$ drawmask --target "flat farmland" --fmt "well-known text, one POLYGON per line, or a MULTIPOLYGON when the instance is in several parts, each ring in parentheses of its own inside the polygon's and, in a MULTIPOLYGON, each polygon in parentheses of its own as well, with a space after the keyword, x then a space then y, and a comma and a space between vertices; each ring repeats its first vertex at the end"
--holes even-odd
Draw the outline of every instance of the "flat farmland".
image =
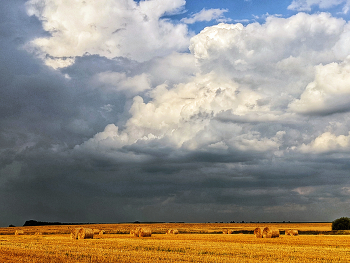
POLYGON ((331 232, 331 223, 273 224, 254 223, 236 224, 170 224, 111 224, 68 226, 49 226, 0 228, 0 262, 274 262, 350 262, 350 235, 339 235, 331 232), (103 235, 96 234, 92 239, 85 239, 73 240, 70 236, 71 230, 76 227, 86 227, 94 229, 105 230, 103 235), (257 227, 264 226, 277 227, 281 234, 279 238, 256 238, 251 232, 257 227), (151 227, 153 233, 151 237, 134 237, 128 234, 134 227, 151 227), (297 236, 284 236, 284 229, 297 229, 301 234, 297 236), (172 227, 180 230, 178 235, 166 235, 165 232, 172 227), (221 234, 224 229, 230 229, 234 234, 221 234), (23 235, 14 235, 16 230, 23 230, 23 235))

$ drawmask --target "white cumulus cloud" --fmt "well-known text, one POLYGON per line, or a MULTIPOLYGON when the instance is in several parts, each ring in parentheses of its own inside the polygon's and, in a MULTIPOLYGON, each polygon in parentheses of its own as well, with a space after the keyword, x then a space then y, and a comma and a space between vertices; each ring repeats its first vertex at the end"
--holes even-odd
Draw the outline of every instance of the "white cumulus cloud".
POLYGON ((28 14, 38 17, 42 22, 44 30, 50 33, 49 37, 38 38, 27 44, 27 49, 37 54, 44 59, 47 65, 56 68, 66 67, 74 63, 75 57, 87 54, 97 54, 111 59, 120 56, 139 61, 145 61, 157 56, 163 56, 177 50, 186 50, 188 43, 188 30, 186 24, 173 24, 168 20, 162 18, 163 15, 176 13, 183 9, 185 0, 150 0, 137 3, 132 0, 106 0, 96 1, 92 0, 80 1, 36 0, 30 0, 26 4, 28 14))
POLYGON ((146 90, 150 89, 150 81, 148 75, 144 73, 131 77, 127 77, 125 73, 122 73, 109 71, 107 72, 98 73, 97 78, 99 82, 110 88, 108 89, 116 92, 121 91, 125 92, 125 93, 134 95, 146 90))
POLYGON ((348 135, 341 135, 337 136, 334 134, 330 132, 325 132, 316 138, 315 140, 308 144, 305 144, 301 145, 300 149, 302 152, 317 153, 338 152, 350 151, 350 131, 348 135))
POLYGON ((350 5, 350 1, 348 0, 293 0, 293 1, 288 7, 288 9, 292 10, 303 11, 311 11, 312 6, 317 6, 322 9, 326 9, 334 7, 334 6, 343 5, 343 12, 346 13, 348 12, 350 5))
MULTIPOLYGON (((163 58, 149 61, 147 70, 130 78, 124 73, 106 72, 99 74, 100 82, 111 85, 118 91, 133 90, 135 95, 129 107, 128 118, 124 124, 110 126, 83 144, 78 148, 101 149, 105 146, 105 151, 127 149, 145 153, 147 148, 152 153, 165 147, 170 151, 210 151, 222 154, 255 152, 281 158, 291 149, 307 148, 315 131, 326 131, 330 120, 307 122, 307 118, 296 113, 326 115, 330 113, 348 111, 349 66, 347 60, 350 53, 346 43, 349 32, 347 23, 326 13, 311 15, 300 13, 289 18, 269 17, 265 24, 252 23, 245 26, 241 24, 220 24, 206 28, 190 40, 190 54, 182 55, 175 53, 163 58), (163 65, 170 65, 176 70, 166 70, 163 65), (185 61, 189 63, 188 67, 177 66, 185 61)), ((346 130, 346 124, 342 124, 339 130, 346 130)))
POLYGON ((344 62, 340 64, 334 62, 329 64, 316 66, 315 80, 307 85, 305 91, 301 94, 300 99, 296 99, 290 104, 290 108, 294 111, 300 113, 314 113, 325 114, 345 110, 349 110, 350 98, 350 66, 349 62, 344 62))
POLYGON ((151 101, 145 103, 142 97, 136 96, 130 109, 131 118, 127 122, 124 130, 120 132, 118 128, 106 130, 85 143, 86 145, 95 144, 99 141, 111 137, 116 147, 133 144, 140 140, 164 139, 175 148, 184 147, 192 150, 222 142, 227 146, 243 150, 258 150, 274 148, 278 147, 278 141, 274 138, 265 138, 258 132, 244 133, 238 125, 221 125, 213 120, 218 113, 227 110, 236 115, 243 115, 253 112, 268 110, 267 105, 258 105, 259 95, 251 90, 241 90, 237 94, 238 84, 227 79, 221 78, 214 73, 203 75, 198 75, 190 82, 169 87, 165 84, 158 86, 150 92, 151 101), (236 140, 233 136, 238 136, 236 140))
POLYGON ((181 21, 187 24, 193 24, 197 22, 207 21, 216 20, 221 19, 219 20, 224 20, 224 13, 228 11, 227 9, 206 9, 204 8, 199 12, 195 14, 194 14, 189 18, 183 18, 181 21))
POLYGON ((249 69, 264 68, 270 69, 278 63, 286 59, 293 58, 303 59, 302 63, 312 64, 319 63, 325 60, 334 61, 334 55, 331 50, 342 34, 344 29, 345 21, 341 19, 337 19, 326 13, 314 15, 308 15, 303 12, 289 18, 268 17, 265 24, 253 23, 244 27, 242 24, 226 24, 222 23, 218 25, 206 28, 199 34, 192 38, 190 48, 196 59, 210 69, 217 65, 214 61, 221 63, 228 63, 225 67, 230 66, 229 70, 245 71, 249 69))

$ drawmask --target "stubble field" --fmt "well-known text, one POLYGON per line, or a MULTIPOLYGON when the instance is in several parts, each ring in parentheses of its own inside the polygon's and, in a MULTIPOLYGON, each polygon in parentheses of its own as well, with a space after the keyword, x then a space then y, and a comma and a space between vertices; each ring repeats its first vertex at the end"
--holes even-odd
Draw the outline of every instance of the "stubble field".
POLYGON ((331 223, 273 224, 255 224, 251 223, 239 224, 170 224, 107 224, 78 226, 104 230, 104 235, 95 234, 92 239, 84 239, 72 240, 70 234, 72 229, 77 226, 52 226, 28 227, 0 228, 0 262, 152 262, 350 262, 350 236, 345 232, 341 235, 331 232, 331 223), (263 226, 270 226, 277 227, 281 234, 279 238, 256 238, 253 233, 254 229, 263 226), (127 234, 136 227, 151 227, 153 233, 151 237, 135 237, 127 234), (283 234, 286 229, 299 229, 300 236, 287 236, 283 234), (179 229, 179 235, 166 235, 166 231, 172 228, 179 229), (224 229, 232 230, 234 234, 222 234, 224 229), (14 235, 16 230, 23 230, 24 235, 14 235))

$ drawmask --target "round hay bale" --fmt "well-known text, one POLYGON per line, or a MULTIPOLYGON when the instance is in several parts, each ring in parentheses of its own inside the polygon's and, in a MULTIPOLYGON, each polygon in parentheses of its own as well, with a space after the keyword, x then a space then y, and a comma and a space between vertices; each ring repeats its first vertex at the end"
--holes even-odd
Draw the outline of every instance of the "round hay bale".
POLYGON ((296 236, 298 235, 298 230, 292 229, 288 229, 290 230, 286 230, 285 235, 296 236))
POLYGON ((83 229, 81 228, 73 228, 75 229, 71 229, 71 239, 78 239, 78 233, 80 229, 83 229))
POLYGON ((289 230, 285 230, 285 235, 293 236, 297 236, 298 234, 298 230, 292 229, 287 229, 289 230))
POLYGON ((224 234, 228 234, 228 229, 223 229, 222 233, 224 234))
POLYGON ((100 230, 98 229, 93 229, 93 234, 95 235, 99 234, 100 230))
POLYGON ((141 228, 134 228, 136 229, 132 229, 130 232, 130 235, 137 237, 139 237, 139 235, 141 228))
POLYGON ((255 237, 259 238, 263 238, 263 233, 264 227, 257 227, 256 229, 255 227, 254 233, 255 237))
POLYGON ((139 237, 151 237, 152 233, 152 232, 151 228, 141 228, 139 232, 139 237))
POLYGON ((99 235, 103 235, 105 232, 105 230, 101 230, 99 233, 99 235))
POLYGON ((294 230, 296 229, 292 230, 292 235, 295 236, 299 235, 298 230, 294 230))
POLYGON ((24 231, 22 230, 16 230, 15 233, 15 235, 24 235, 24 231))
POLYGON ((228 234, 233 234, 235 232, 232 230, 228 230, 228 234))
POLYGON ((280 236, 280 233, 278 228, 270 227, 265 227, 263 230, 263 238, 275 238, 280 236))
POLYGON ((139 237, 140 235, 141 229, 143 228, 138 227, 140 228, 136 228, 135 231, 135 232, 134 236, 139 237))
POLYGON ((168 234, 179 234, 179 231, 176 229, 170 229, 165 233, 168 234))
POLYGON ((93 237, 93 233, 94 235, 93 229, 87 228, 81 228, 78 232, 78 239, 92 239, 93 237))

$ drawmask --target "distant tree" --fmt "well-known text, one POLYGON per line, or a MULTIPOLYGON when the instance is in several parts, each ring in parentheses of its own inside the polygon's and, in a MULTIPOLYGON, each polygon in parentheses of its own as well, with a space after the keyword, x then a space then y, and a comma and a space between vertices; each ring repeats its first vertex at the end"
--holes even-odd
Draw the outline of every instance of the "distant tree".
POLYGON ((9 227, 15 227, 15 225, 11 224, 10 223, 9 227))
POLYGON ((62 223, 60 222, 45 222, 33 220, 28 220, 27 222, 26 220, 23 226, 36 226, 51 225, 62 225, 62 223))
POLYGON ((342 217, 338 219, 337 219, 332 222, 332 230, 350 230, 350 219, 347 217, 342 217))

